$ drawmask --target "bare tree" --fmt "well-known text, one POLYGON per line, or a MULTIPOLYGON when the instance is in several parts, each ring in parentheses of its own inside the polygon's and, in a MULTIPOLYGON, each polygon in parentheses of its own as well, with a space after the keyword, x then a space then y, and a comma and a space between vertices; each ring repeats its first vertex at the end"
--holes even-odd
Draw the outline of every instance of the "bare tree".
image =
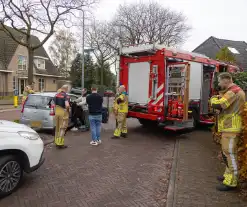
POLYGON ((68 77, 70 68, 71 67, 71 63, 74 59, 75 58, 78 51, 78 50, 76 46, 76 40, 73 34, 67 30, 60 30, 57 32, 55 32, 54 39, 51 43, 49 47, 50 55, 51 53, 51 58, 53 62, 58 69, 60 74, 66 77, 68 77))
MULTIPOLYGON (((86 45, 94 50, 93 51, 93 52, 97 60, 98 67, 100 68, 100 84, 103 85, 103 77, 104 67, 106 63, 110 64, 110 65, 114 63, 114 52, 115 47, 113 47, 113 44, 109 45, 109 38, 112 37, 112 33, 111 28, 107 23, 99 22, 93 20, 90 25, 86 30, 85 37, 86 45)), ((113 38, 112 43, 115 42, 113 38)))
POLYGON ((44 45, 44 44, 54 33, 55 27, 61 23, 66 26, 71 26, 72 19, 78 11, 85 9, 89 6, 95 3, 98 0, 0 0, 0 25, 2 30, 10 37, 19 44, 26 47, 28 51, 28 83, 31 84, 33 80, 33 63, 34 50, 35 50, 44 45), (32 35, 43 35, 44 39, 39 43, 34 45, 32 41, 32 35), (8 25, 12 27, 8 27, 8 25))
POLYGON ((120 6, 112 22, 113 29, 116 37, 121 37, 122 43, 134 45, 135 44, 149 43, 153 43, 164 44, 168 46, 176 46, 184 42, 187 37, 188 32, 191 28, 186 24, 186 18, 182 13, 178 13, 170 10, 169 8, 165 8, 161 5, 157 3, 151 3, 147 4, 143 3, 137 3, 133 4, 120 6))

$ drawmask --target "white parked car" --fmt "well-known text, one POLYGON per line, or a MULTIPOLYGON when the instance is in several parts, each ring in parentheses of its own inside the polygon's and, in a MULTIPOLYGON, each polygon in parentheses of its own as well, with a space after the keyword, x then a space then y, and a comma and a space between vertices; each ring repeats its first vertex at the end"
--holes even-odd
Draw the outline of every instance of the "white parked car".
POLYGON ((18 188, 22 178, 24 172, 29 173, 34 171, 38 169, 44 162, 44 144, 37 132, 27 126, 20 124, 4 120, 0 120, 0 198, 8 195, 18 188))

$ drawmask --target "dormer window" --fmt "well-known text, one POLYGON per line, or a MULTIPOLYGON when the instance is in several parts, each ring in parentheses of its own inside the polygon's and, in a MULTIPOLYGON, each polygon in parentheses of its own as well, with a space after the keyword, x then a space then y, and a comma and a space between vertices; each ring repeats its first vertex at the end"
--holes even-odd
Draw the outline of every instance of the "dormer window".
POLYGON ((43 69, 44 71, 45 67, 45 60, 43 59, 35 59, 34 61, 37 68, 39 69, 43 69))
POLYGON ((228 47, 229 50, 234 54, 240 54, 239 51, 232 47, 228 47))

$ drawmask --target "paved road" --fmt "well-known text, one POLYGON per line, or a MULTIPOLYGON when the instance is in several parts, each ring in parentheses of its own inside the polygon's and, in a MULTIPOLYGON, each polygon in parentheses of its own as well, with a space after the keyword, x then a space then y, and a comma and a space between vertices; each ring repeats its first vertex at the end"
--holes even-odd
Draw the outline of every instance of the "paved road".
POLYGON ((217 155, 221 148, 214 143, 213 144, 211 133, 208 131, 203 130, 199 130, 192 133, 184 139, 179 139, 178 148, 177 166, 176 173, 176 178, 174 206, 177 207, 247 207, 247 202, 240 198, 238 191, 232 192, 218 192, 215 187, 220 183, 216 180, 216 176, 223 175, 225 166, 217 159, 217 155))
POLYGON ((19 119, 20 119, 20 111, 22 110, 18 109, 12 109, 14 110, 9 110, 3 111, 5 112, 0 111, 0 120, 6 120, 13 121, 19 119))
POLYGON ((125 139, 115 140, 110 139, 114 125, 114 121, 112 118, 110 123, 104 126, 103 134, 102 138, 103 144, 97 147, 89 145, 90 137, 89 133, 70 132, 66 141, 71 147, 63 151, 58 151, 51 145, 46 146, 46 163, 36 172, 26 176, 22 187, 14 194, 0 201, 0 206, 9 207, 34 207, 38 206, 61 207, 65 206, 72 207, 80 206, 95 207, 133 207, 138 206, 142 207, 165 206, 169 176, 171 166, 174 147, 174 138, 168 138, 161 133, 148 130, 141 127, 137 121, 133 120, 129 120, 129 138, 125 139))

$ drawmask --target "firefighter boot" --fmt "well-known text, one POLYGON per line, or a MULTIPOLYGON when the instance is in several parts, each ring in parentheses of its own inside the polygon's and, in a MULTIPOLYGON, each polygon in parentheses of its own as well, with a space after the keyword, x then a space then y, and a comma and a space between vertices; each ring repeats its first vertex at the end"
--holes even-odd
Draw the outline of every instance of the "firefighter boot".
POLYGON ((223 182, 225 178, 224 176, 217 176, 217 180, 220 182, 223 182))
POLYGON ((61 145, 63 146, 56 145, 57 149, 65 149, 69 147, 66 145, 61 145))
POLYGON ((121 137, 126 138, 127 138, 127 133, 121 133, 121 137))
POLYGON ((237 177, 234 175, 230 174, 226 174, 224 175, 224 179, 222 183, 222 184, 219 185, 215 188, 219 191, 228 191, 235 190, 237 187, 237 177))
POLYGON ((223 184, 220 184, 217 186, 216 187, 217 190, 220 191, 231 191, 236 189, 237 187, 228 186, 222 183, 223 184))
POLYGON ((120 120, 118 120, 117 128, 115 129, 113 137, 110 138, 115 139, 116 139, 120 138, 121 132, 121 126, 122 124, 120 120))

